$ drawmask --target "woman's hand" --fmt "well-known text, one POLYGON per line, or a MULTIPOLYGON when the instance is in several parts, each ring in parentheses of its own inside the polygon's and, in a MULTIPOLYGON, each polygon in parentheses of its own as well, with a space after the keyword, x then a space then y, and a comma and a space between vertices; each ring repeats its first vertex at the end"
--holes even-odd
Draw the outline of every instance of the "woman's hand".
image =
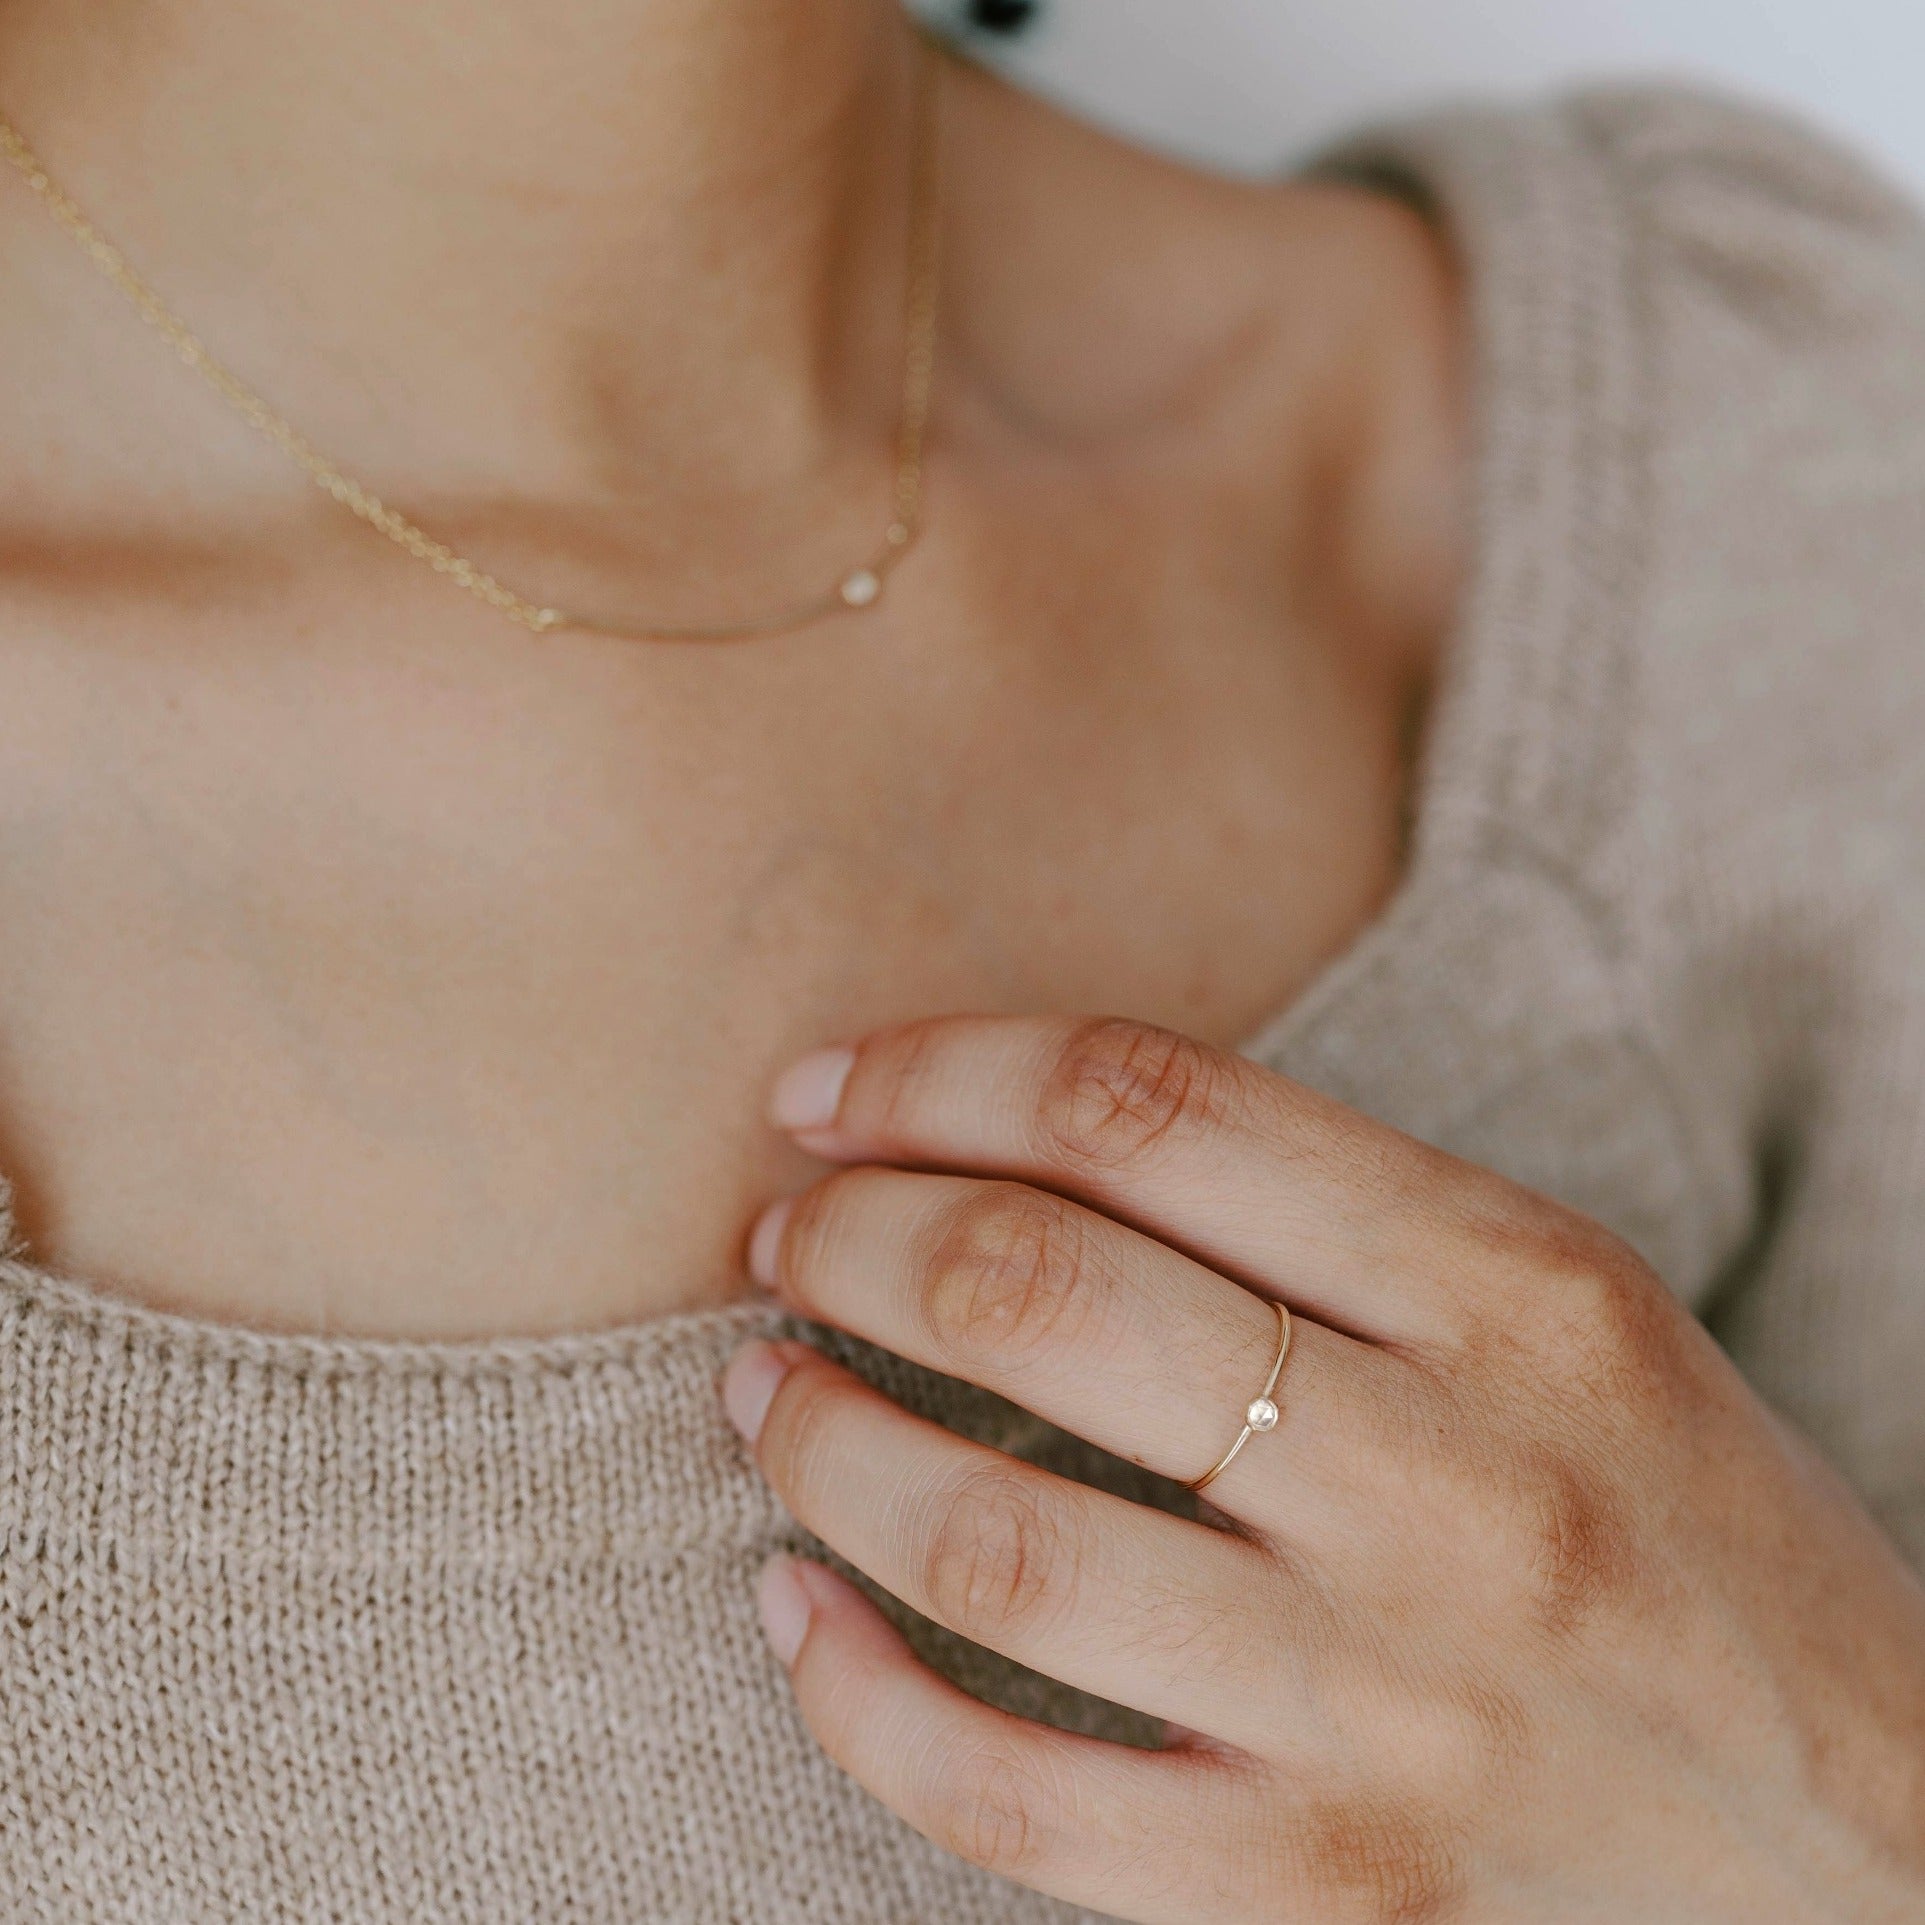
POLYGON ((1171 1479, 1194 1482, 1225 1453, 1277 1355, 1279 1298, 1297 1314, 1273 1431, 1255 1435, 1208 1492, 1211 1521, 1195 1523, 1069 1483, 914 1418, 803 1345, 751 1345, 729 1369, 728 1407, 795 1516, 849 1561, 926 1615, 1041 1672, 1170 1722, 1169 1746, 1147 1753, 1048 1730, 982 1706, 923 1668, 866 1598, 822 1567, 782 1560, 763 1578, 763 1616, 813 1730, 834 1759, 912 1824, 966 1859, 1081 1905, 1133 1921, 1698 1921, 1925 1919, 1925 1598, 1851 1498, 1766 1412, 1708 1337, 1630 1250, 1592 1223, 1231 1056, 1128 1022, 960 1019, 910 1026, 801 1063, 778 1090, 775 1119, 840 1170, 759 1223, 751 1266, 794 1309, 997 1393, 1171 1479))

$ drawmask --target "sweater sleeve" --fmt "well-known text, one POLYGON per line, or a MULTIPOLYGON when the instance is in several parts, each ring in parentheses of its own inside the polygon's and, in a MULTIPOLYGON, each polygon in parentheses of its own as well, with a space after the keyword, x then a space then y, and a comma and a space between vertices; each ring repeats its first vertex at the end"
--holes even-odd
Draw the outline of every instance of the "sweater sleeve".
POLYGON ((1642 755, 1628 892, 1641 898, 1639 972, 1653 1039, 1702 1164, 1734 1171, 1749 1191, 1752 1233, 1713 1288, 1706 1314, 1754 1383, 1849 1475, 1913 1560, 1925 1563, 1925 230, 1911 204, 1861 164, 1772 115, 1686 94, 1599 95, 1579 111, 1623 183, 1649 298, 1651 459, 1651 599, 1641 618, 1642 755))

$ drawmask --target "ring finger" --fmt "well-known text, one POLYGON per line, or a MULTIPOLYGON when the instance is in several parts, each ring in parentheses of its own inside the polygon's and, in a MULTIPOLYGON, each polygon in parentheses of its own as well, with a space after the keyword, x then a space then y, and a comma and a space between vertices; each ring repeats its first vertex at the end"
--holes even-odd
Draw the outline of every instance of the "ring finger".
MULTIPOLYGON (((1281 1334, 1275 1305, 1146 1236, 1061 1198, 1023 1185, 862 1167, 839 1173, 767 1213, 751 1241, 751 1269, 793 1307, 942 1373, 966 1379, 1105 1449, 1185 1484, 1204 1476, 1233 1442, 1277 1357, 1281 1334)), ((1360 1486, 1410 1460, 1387 1433, 1387 1414, 1412 1409, 1411 1366, 1392 1354, 1297 1317, 1273 1400, 1280 1415, 1272 1433, 1254 1436, 1209 1488, 1209 1501, 1248 1524, 1316 1548, 1334 1541, 1360 1486)))
POLYGON ((849 1562, 929 1619, 1063 1683, 1231 1744, 1250 1747, 1275 1728, 1280 1699, 1300 1718, 1316 1675, 1308 1620, 1285 1568, 1256 1544, 1044 1472, 909 1414, 846 1370, 802 1344, 756 1344, 740 1353, 725 1377, 725 1399, 771 1484, 800 1522, 849 1562), (1266 1625, 1266 1636, 1250 1637, 1251 1622, 1266 1625))

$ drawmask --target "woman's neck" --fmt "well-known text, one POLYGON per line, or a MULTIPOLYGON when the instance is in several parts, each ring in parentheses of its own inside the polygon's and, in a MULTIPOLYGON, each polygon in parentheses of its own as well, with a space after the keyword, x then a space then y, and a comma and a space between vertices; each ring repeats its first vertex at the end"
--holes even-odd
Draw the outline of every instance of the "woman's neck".
POLYGON ((262 371, 319 436, 336 431, 388 480, 559 495, 649 494, 676 477, 726 492, 818 466, 839 422, 885 414, 893 391, 909 129, 911 36, 889 0, 353 0, 129 0, 103 8, 73 0, 11 0, 0 19, 5 105, 73 193, 231 358, 262 371))

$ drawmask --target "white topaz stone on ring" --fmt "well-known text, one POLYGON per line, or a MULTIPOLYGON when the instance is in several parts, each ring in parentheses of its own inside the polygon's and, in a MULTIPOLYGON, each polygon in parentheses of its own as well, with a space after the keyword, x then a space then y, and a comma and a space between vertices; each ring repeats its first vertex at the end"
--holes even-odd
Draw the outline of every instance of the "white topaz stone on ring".
POLYGON ((1245 1420, 1250 1430, 1260 1433, 1266 1433, 1274 1429, 1280 1420, 1280 1408, 1271 1398, 1263 1397, 1252 1402, 1247 1408, 1245 1420))

